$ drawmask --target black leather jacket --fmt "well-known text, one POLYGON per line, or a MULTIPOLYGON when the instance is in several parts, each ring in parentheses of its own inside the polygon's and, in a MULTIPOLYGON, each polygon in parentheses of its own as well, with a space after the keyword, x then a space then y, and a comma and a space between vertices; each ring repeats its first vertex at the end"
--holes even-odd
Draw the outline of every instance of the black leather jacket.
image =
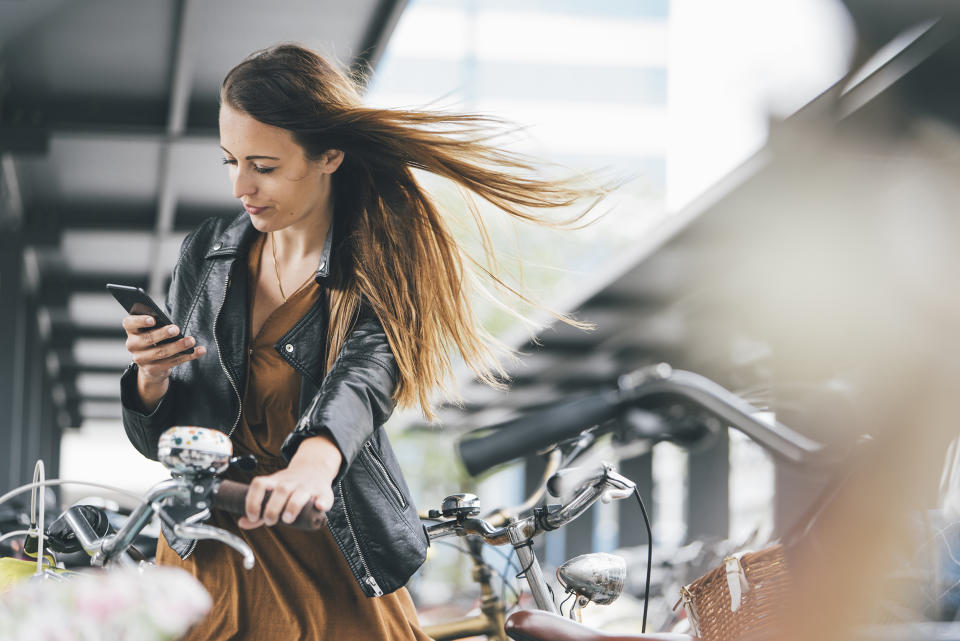
MULTIPOLYGON (((366 596, 379 596, 403 586, 425 558, 428 541, 382 425, 393 411, 392 394, 397 383, 398 369, 380 322, 368 308, 362 311, 330 371, 324 375, 323 345, 328 324, 324 297, 273 346, 301 375, 298 425, 283 444, 283 456, 289 461, 302 439, 321 433, 331 435, 345 461, 333 484, 335 502, 328 515, 328 527, 366 596)), ((206 220, 184 240, 167 299, 167 311, 173 322, 207 348, 206 355, 174 368, 168 391, 152 414, 142 414, 136 387, 137 366, 131 363, 121 378, 123 421, 128 438, 141 453, 156 461, 159 434, 172 425, 210 426, 231 435, 240 422, 248 349, 247 253, 256 231, 245 212, 232 220, 220 218, 206 220)), ((315 278, 322 284, 328 276, 331 248, 330 233, 315 278)), ((186 559, 195 543, 171 539, 171 546, 186 559)))

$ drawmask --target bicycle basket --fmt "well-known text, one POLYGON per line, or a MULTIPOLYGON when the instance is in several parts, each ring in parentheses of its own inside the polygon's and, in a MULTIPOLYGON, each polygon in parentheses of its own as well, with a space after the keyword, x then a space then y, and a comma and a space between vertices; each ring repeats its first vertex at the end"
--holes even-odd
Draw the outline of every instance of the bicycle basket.
POLYGON ((726 558, 724 565, 715 568, 681 589, 681 598, 677 605, 683 604, 694 635, 705 641, 730 641, 747 637, 762 638, 775 635, 781 628, 780 614, 783 610, 790 586, 785 556, 781 544, 763 550, 726 558))

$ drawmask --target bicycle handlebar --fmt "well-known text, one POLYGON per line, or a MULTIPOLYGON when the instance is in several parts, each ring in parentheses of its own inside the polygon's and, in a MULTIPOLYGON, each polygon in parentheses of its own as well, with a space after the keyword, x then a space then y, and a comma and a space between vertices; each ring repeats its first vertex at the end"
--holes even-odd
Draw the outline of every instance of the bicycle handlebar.
MULTIPOLYGON (((181 479, 172 479, 160 483, 151 490, 145 501, 128 519, 126 524, 114 535, 101 540, 97 545, 102 562, 123 558, 123 554, 132 544, 138 533, 149 523, 156 511, 154 506, 168 499, 179 497, 179 501, 190 501, 191 484, 181 479)), ((209 498, 213 507, 235 514, 243 515, 246 511, 245 504, 248 485, 228 480, 216 480, 209 486, 209 498)), ((316 509, 312 504, 307 504, 293 523, 288 524, 281 522, 277 524, 307 530, 320 529, 326 522, 326 514, 316 509)), ((190 536, 195 538, 201 531, 204 538, 213 538, 239 550, 246 558, 249 552, 243 549, 230 537, 228 532, 207 526, 198 531, 196 524, 186 524, 192 528, 190 536)), ((263 502, 264 508, 271 495, 268 491, 263 502)), ((185 524, 170 523, 174 529, 185 524)), ((91 543, 88 541, 85 548, 91 543)))
MULTIPOLYGON (((678 397, 691 402, 744 433, 777 456, 791 462, 812 465, 830 463, 824 457, 824 446, 794 431, 778 422, 767 423, 756 418, 758 409, 709 379, 691 372, 675 370, 664 364, 641 369, 620 378, 619 388, 563 403, 485 429, 493 432, 477 438, 462 439, 457 446, 467 471, 472 475, 476 475, 496 465, 530 454, 574 436, 584 429, 614 419, 625 409, 642 405, 642 401, 657 398, 678 397)), ((662 439, 669 439, 670 433, 665 431, 662 439)))
MULTIPOLYGON (((246 513, 246 497, 249 485, 223 479, 215 488, 213 497, 214 507, 236 515, 242 515, 246 513)), ((313 503, 308 503, 292 523, 278 522, 278 525, 283 525, 305 530, 318 530, 326 524, 326 513, 317 509, 313 503)), ((272 493, 268 489, 263 500, 261 511, 265 508, 272 493)))
POLYGON ((551 531, 564 526, 579 517, 599 499, 610 500, 624 498, 634 491, 635 485, 631 480, 617 473, 610 464, 604 463, 598 468, 588 470, 571 467, 585 483, 576 488, 576 494, 565 504, 549 509, 535 510, 534 514, 499 527, 494 527, 484 519, 472 517, 461 517, 442 522, 427 528, 428 538, 433 539, 453 535, 478 535, 488 544, 496 546, 528 540, 545 531, 551 531))

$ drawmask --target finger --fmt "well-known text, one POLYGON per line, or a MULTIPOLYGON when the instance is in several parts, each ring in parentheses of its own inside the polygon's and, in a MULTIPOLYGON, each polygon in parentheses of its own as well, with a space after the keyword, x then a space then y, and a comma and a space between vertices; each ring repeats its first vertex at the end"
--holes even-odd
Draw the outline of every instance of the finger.
POLYGON ((267 490, 274 490, 276 484, 274 480, 267 476, 262 476, 254 479, 251 483, 247 495, 245 505, 246 513, 246 517, 250 522, 257 523, 262 522, 261 511, 261 507, 267 490))
POLYGON ((132 354, 136 356, 142 353, 143 360, 158 360, 156 356, 149 353, 152 350, 157 347, 159 342, 171 338, 167 332, 167 327, 142 334, 132 333, 128 333, 125 345, 126 349, 132 354))
POLYGON ((262 517, 265 524, 269 526, 275 525, 279 520, 281 514, 294 490, 291 486, 281 483, 275 487, 264 508, 262 517))
POLYGON ((182 363, 199 358, 207 352, 205 346, 198 346, 192 354, 181 354, 158 361, 148 363, 140 367, 147 375, 156 377, 164 374, 174 367, 182 363))
POLYGON ((180 329, 174 325, 169 325, 150 331, 140 332, 127 330, 126 349, 132 353, 151 348, 162 342, 178 335, 180 329))
POLYGON ((327 513, 332 507, 334 500, 333 492, 331 488, 325 488, 314 498, 314 505, 316 509, 327 513))
POLYGON ((145 349, 138 350, 133 352, 134 360, 139 365, 148 365, 152 363, 156 363, 177 355, 195 345, 195 339, 192 337, 186 337, 177 341, 145 349))
POLYGON ((291 523, 295 520, 302 510, 310 501, 312 497, 310 493, 304 489, 296 489, 290 496, 283 511, 282 520, 285 523, 291 523))
POLYGON ((131 333, 136 333, 141 329, 154 326, 156 322, 152 316, 146 315, 128 315, 122 319, 122 325, 125 330, 131 333))
POLYGON ((262 521, 252 521, 244 515, 239 518, 237 522, 238 526, 243 529, 252 529, 263 525, 262 521))
POLYGON ((163 341, 168 340, 176 336, 180 333, 180 328, 174 324, 170 324, 148 332, 145 332, 136 336, 143 348, 151 347, 163 341))

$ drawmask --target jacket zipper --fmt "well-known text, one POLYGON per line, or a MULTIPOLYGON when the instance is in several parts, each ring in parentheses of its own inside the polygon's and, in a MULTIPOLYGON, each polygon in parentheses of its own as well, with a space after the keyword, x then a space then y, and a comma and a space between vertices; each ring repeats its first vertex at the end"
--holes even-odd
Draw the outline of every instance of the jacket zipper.
MULTIPOLYGON (((238 402, 238 413, 233 425, 228 433, 228 437, 232 436, 239 422, 242 412, 242 400, 235 382, 225 365, 219 343, 217 339, 217 322, 225 302, 230 281, 230 277, 228 272, 224 287, 224 293, 220 304, 214 319, 213 328, 213 336, 214 342, 217 348, 218 359, 222 369, 226 375, 237 398, 238 402)), ((188 548, 185 555, 181 557, 184 560, 188 559, 194 552, 198 544, 198 540, 194 539, 188 548)))
POLYGON ((198 543, 198 539, 194 539, 191 543, 186 553, 182 558, 182 560, 186 560, 192 555, 196 548, 198 543))
POLYGON ((406 508, 406 501, 399 488, 393 480, 383 463, 373 450, 372 443, 368 440, 364 446, 375 466, 380 471, 381 475, 391 489, 397 501, 401 508, 406 508))
POLYGON ((338 487, 344 506, 344 511, 347 525, 365 573, 363 580, 374 592, 374 596, 378 597, 383 596, 383 592, 374 578, 364 557, 351 521, 342 486, 342 479, 338 483, 338 487))
POLYGON ((217 337, 217 323, 226 299, 230 281, 230 277, 228 273, 225 283, 223 296, 215 317, 213 325, 213 334, 214 342, 217 348, 218 358, 221 366, 229 381, 238 401, 238 411, 233 425, 227 435, 231 437, 239 423, 242 413, 242 400, 235 381, 226 367, 222 357, 222 352, 217 337))

